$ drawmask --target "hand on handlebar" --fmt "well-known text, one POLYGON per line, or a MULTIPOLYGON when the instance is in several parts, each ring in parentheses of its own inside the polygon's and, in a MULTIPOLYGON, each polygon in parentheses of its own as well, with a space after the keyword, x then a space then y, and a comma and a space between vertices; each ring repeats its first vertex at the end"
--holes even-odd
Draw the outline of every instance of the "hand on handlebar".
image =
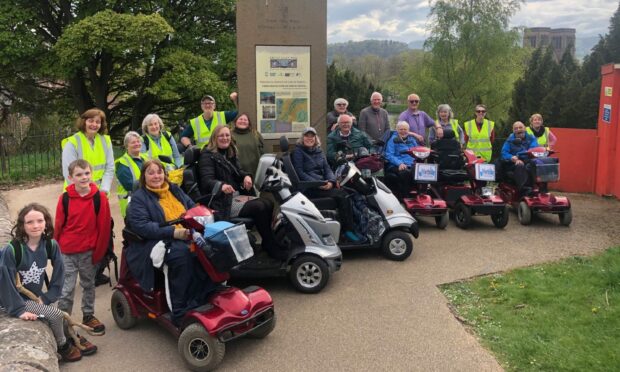
POLYGON ((252 180, 250 176, 245 176, 243 181, 243 185, 244 189, 248 190, 249 191, 252 187, 252 180))
POLYGON ((174 239, 183 240, 188 240, 190 237, 190 230, 188 229, 180 228, 176 228, 174 231, 173 235, 174 239))
POLYGON ((333 185, 331 182, 327 181, 325 185, 321 186, 319 186, 319 189, 326 190, 332 189, 333 185))
POLYGON ((223 184, 221 188, 222 192, 224 192, 226 194, 231 194, 235 192, 235 190, 231 185, 227 184, 223 184))
POLYGON ((407 169, 407 165, 403 163, 401 163, 398 168, 399 170, 400 171, 405 170, 407 169))

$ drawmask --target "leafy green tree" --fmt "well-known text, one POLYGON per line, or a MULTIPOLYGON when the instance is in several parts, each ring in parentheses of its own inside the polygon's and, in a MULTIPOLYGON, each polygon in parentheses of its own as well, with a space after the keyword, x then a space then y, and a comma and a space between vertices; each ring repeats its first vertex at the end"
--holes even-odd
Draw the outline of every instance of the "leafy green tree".
POLYGON ((522 1, 516 0, 459 0, 445 1, 439 0, 432 5, 430 15, 432 20, 431 35, 426 41, 425 48, 430 51, 426 55, 422 68, 412 67, 406 68, 402 76, 407 92, 417 92, 422 97, 422 109, 433 112, 439 103, 449 103, 456 114, 463 120, 473 117, 473 109, 476 103, 483 103, 488 106, 489 117, 496 120, 506 117, 514 82, 522 73, 526 54, 518 45, 519 36, 517 31, 508 29, 509 19, 516 11, 522 1))
POLYGON ((333 110, 333 103, 335 99, 341 97, 346 99, 349 103, 348 109, 357 117, 361 109, 369 105, 371 93, 378 89, 363 76, 359 76, 350 70, 337 68, 334 61, 327 68, 327 112, 333 110))
POLYGON ((60 107, 71 107, 72 115, 94 106, 101 108, 109 115, 111 122, 119 131, 127 127, 138 128, 143 117, 150 112, 158 112, 166 120, 187 119, 199 111, 198 103, 200 96, 206 93, 214 95, 224 108, 228 103, 228 91, 236 82, 235 8, 233 0, 176 1, 156 0, 114 2, 85 0, 66 0, 34 2, 25 0, 0 0, 0 43, 10 40, 9 47, 0 49, 0 94, 8 94, 11 107, 27 110, 26 101, 32 106, 44 107, 54 103, 64 102, 60 107), (28 92, 24 85, 37 93, 28 92))

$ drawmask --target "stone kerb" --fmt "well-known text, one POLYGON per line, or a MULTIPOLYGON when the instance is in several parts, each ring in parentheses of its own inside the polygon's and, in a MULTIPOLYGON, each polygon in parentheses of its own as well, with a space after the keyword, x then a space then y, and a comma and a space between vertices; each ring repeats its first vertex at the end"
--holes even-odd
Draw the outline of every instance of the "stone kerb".
MULTIPOLYGON (((55 340, 49 327, 41 321, 26 321, 10 316, 4 311, 0 309, 0 372, 11 371, 48 371, 52 372, 59 371, 55 340)), ((5 245, 10 239, 11 220, 6 202, 0 194, 0 244, 5 245)))

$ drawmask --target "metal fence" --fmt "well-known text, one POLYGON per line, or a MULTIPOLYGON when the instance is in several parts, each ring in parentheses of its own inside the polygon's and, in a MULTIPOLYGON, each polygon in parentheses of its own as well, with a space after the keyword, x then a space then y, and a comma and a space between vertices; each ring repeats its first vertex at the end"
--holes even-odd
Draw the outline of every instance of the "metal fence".
POLYGON ((43 177, 50 177, 61 176, 61 149, 60 144, 61 140, 69 135, 66 129, 55 129, 57 130, 43 131, 34 135, 29 135, 21 139, 10 133, 0 134, 0 183, 11 183, 32 180, 43 177))

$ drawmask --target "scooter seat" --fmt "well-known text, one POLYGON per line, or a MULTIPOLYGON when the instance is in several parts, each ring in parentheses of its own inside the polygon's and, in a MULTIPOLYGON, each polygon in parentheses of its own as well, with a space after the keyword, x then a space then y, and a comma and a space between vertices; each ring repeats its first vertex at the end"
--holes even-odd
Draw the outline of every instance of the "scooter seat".
POLYGON ((329 218, 333 220, 338 220, 338 214, 336 210, 325 210, 321 209, 320 212, 324 218, 329 218))
POLYGON ((245 226, 247 230, 251 230, 254 226, 255 224, 253 219, 252 218, 238 217, 234 217, 236 218, 231 218, 229 222, 236 224, 243 223, 245 226))
POLYGON ((338 206, 334 198, 312 198, 311 200, 315 205, 317 209, 322 210, 334 210, 338 208, 338 206))
POLYGON ((444 182, 455 183, 467 181, 469 178, 467 171, 463 170, 440 169, 438 175, 439 181, 444 182))

